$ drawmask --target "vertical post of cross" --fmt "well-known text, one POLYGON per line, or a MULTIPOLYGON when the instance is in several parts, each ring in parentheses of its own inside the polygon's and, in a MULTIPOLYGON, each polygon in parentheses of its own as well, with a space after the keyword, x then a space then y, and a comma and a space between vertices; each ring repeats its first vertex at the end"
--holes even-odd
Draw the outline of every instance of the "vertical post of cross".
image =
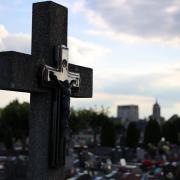
MULTIPOLYGON (((46 64, 50 66, 55 66, 54 57, 54 48, 58 45, 62 44, 67 46, 67 8, 50 1, 39 3, 33 4, 32 44, 32 58, 34 62, 34 66, 38 66, 41 64, 46 64)), ((49 180, 63 179, 63 168, 53 170, 49 170, 48 165, 48 154, 49 128, 49 124, 51 120, 52 94, 52 89, 44 93, 36 93, 38 92, 31 93, 30 101, 31 101, 30 133, 30 137, 29 158, 29 170, 28 174, 30 180, 36 180, 45 179, 49 180)), ((37 75, 37 72, 34 72, 34 75, 37 75)), ((33 68, 36 70, 38 68, 33 68)))

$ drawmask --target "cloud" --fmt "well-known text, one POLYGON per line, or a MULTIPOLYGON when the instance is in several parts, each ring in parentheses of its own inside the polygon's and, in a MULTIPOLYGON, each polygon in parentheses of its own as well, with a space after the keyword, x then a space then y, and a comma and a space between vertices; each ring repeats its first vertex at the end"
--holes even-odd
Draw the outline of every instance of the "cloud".
POLYGON ((31 36, 28 34, 22 33, 19 33, 15 34, 9 34, 4 38, 3 39, 3 43, 5 47, 4 50, 8 50, 19 51, 26 53, 30 53, 31 36))
POLYGON ((111 30, 113 29, 108 29, 107 31, 101 30, 88 30, 87 33, 94 36, 101 37, 105 37, 113 41, 118 42, 122 42, 125 44, 132 44, 137 43, 135 44, 150 43, 157 44, 163 47, 168 46, 168 47, 179 48, 180 46, 180 37, 178 36, 156 36, 146 37, 138 35, 134 35, 123 32, 118 32, 111 30))
POLYGON ((20 51, 26 53, 30 53, 31 41, 31 36, 29 34, 21 33, 9 33, 7 29, 2 25, 0 25, 0 51, 9 51, 11 50, 16 51, 20 51))
POLYGON ((79 39, 74 37, 70 37, 69 40, 69 45, 70 61, 71 63, 75 63, 84 66, 93 67, 95 66, 102 61, 104 57, 105 57, 110 53, 110 49, 97 44, 85 41, 79 39))
POLYGON ((0 24, 0 49, 4 49, 5 47, 2 39, 6 37, 8 33, 2 24, 1 26, 0 24))
POLYGON ((92 0, 87 2, 87 7, 92 9, 98 14, 105 19, 107 24, 117 31, 123 32, 127 32, 129 34, 133 34, 143 36, 141 35, 148 36, 157 35, 168 34, 172 35, 173 34, 179 34, 178 30, 174 28, 176 25, 174 21, 179 12, 178 11, 174 11, 168 14, 167 9, 171 7, 179 9, 180 3, 174 0, 170 1, 166 0, 154 1, 136 0, 116 1, 113 4, 111 0, 107 0, 103 3, 99 1, 92 0))
POLYGON ((109 108, 111 115, 116 116, 117 105, 130 104, 135 104, 139 105, 140 116, 141 118, 149 116, 152 112, 152 106, 154 103, 156 98, 160 101, 160 105, 162 105, 162 116, 169 118, 172 114, 180 112, 176 104, 180 101, 179 90, 180 92, 180 83, 177 81, 180 77, 180 63, 175 63, 169 62, 169 63, 161 65, 161 67, 157 66, 154 68, 146 68, 142 69, 141 67, 137 68, 126 68, 124 69, 120 67, 104 68, 99 68, 96 73, 94 77, 94 95, 92 99, 84 99, 72 100, 72 105, 76 107, 90 107, 88 106, 100 107, 102 104, 109 108))
POLYGON ((177 0, 161 0, 157 1, 135 0, 107 0, 103 1, 97 0, 87 1, 83 0, 83 6, 79 7, 78 11, 83 11, 86 15, 89 21, 90 22, 99 26, 100 30, 96 32, 96 35, 100 35, 111 38, 111 39, 126 42, 124 41, 136 43, 139 41, 142 42, 148 42, 162 44, 172 46, 179 47, 180 41, 180 20, 180 2, 177 0))
POLYGON ((0 90, 0 99, 1 99, 0 103, 0 107, 4 107, 9 104, 9 102, 13 101, 14 99, 18 99, 21 103, 25 101, 28 102, 30 102, 30 94, 28 93, 17 92, 9 91, 0 90))
POLYGON ((77 0, 76 2, 72 4, 71 8, 72 12, 76 13, 81 12, 85 13, 90 23, 95 24, 97 26, 103 28, 101 27, 107 28, 108 26, 104 19, 97 13, 96 12, 92 10, 87 7, 86 6, 86 1, 84 0, 77 0))
POLYGON ((129 69, 123 70, 120 68, 114 68, 110 70, 108 68, 101 71, 97 74, 95 82, 96 92, 100 93, 102 92, 110 94, 113 94, 118 96, 120 94, 127 95, 144 96, 148 96, 156 98, 160 98, 160 99, 170 103, 175 103, 176 101, 180 101, 180 97, 178 92, 180 91, 180 82, 179 84, 178 80, 180 77, 180 72, 178 68, 177 68, 179 64, 175 64, 173 65, 169 64, 168 68, 166 67, 163 68, 158 70, 159 69, 144 69, 144 71, 140 71, 137 69, 129 69), (103 71, 107 73, 102 73, 103 71))
POLYGON ((86 10, 85 9, 85 1, 83 0, 79 0, 75 2, 74 2, 71 8, 71 10, 75 13, 82 11, 86 10))
MULTIPOLYGON (((177 80, 180 78, 180 64, 168 64, 164 65, 164 63, 160 67, 156 64, 157 68, 153 69, 146 67, 140 67, 136 69, 135 67, 130 68, 122 69, 122 67, 112 66, 107 66, 107 64, 110 65, 112 61, 110 63, 108 56, 111 56, 111 50, 105 46, 87 41, 74 37, 69 37, 69 44, 70 62, 84 66, 93 67, 94 69, 94 97, 91 99, 82 99, 72 100, 72 105, 79 107, 91 107, 96 105, 99 106, 103 105, 111 107, 111 114, 116 115, 116 106, 122 104, 139 104, 141 117, 149 115, 155 98, 165 99, 164 106, 172 105, 170 109, 166 108, 167 112, 178 112, 178 106, 179 108, 178 102, 180 102, 180 96, 178 95, 180 90, 180 85, 177 80), (173 111, 172 107, 175 107, 174 111, 173 111), (107 60, 109 64, 106 62, 107 60), (173 104, 177 104, 176 106, 173 104)), ((25 52, 30 52, 31 37, 29 34, 19 33, 11 33, 2 25, 0 25, 0 50, 15 50, 25 52)), ((2 98, 5 105, 11 96, 12 99, 15 95, 10 96, 10 95, 3 92, 2 98)), ((21 99, 27 100, 28 98, 21 95, 17 97, 21 99)))
POLYGON ((3 38, 7 36, 8 34, 8 33, 4 26, 2 25, 0 25, 0 37, 3 38))

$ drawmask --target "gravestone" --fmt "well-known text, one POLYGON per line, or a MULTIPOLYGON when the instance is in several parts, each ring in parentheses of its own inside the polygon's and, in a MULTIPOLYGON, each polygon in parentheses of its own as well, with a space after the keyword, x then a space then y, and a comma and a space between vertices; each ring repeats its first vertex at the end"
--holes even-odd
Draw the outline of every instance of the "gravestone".
POLYGON ((11 51, 5 52, 0 52, 0 89, 6 90, 26 92, 30 92, 30 101, 31 109, 29 127, 29 156, 28 179, 31 180, 50 180, 63 179, 64 155, 64 148, 65 138, 63 132, 63 122, 64 115, 68 105, 70 97, 64 97, 62 85, 66 80, 71 85, 68 90, 72 90, 70 96, 74 97, 85 98, 92 97, 92 69, 71 64, 68 63, 67 35, 68 13, 67 8, 50 1, 45 2, 35 3, 33 5, 32 34, 32 42, 31 55, 11 51), (51 79, 52 75, 56 80, 51 79))

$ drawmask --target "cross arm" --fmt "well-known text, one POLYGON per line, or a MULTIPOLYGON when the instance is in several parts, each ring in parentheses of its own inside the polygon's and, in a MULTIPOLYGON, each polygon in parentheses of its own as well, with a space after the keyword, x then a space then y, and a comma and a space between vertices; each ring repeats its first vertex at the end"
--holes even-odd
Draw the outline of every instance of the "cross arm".
POLYGON ((80 66, 72 64, 69 64, 68 70, 72 72, 79 73, 80 75, 80 83, 79 90, 74 92, 72 88, 72 95, 71 95, 72 97, 83 98, 88 98, 92 97, 93 91, 92 92, 93 86, 93 70, 90 68, 80 66))
MULTIPOLYGON (((13 51, 7 51, 5 52, 0 52, 0 89, 4 90, 8 90, 26 92, 44 92, 48 89, 41 88, 39 84, 37 76, 39 68, 37 64, 35 66, 32 55, 17 52, 13 51)), ((90 68, 80 66, 72 64, 69 64, 69 71, 76 72, 80 74, 80 87, 78 91, 73 91, 72 89, 72 97, 84 98, 88 98, 92 97, 93 79, 93 70, 90 68)))
POLYGON ((36 92, 40 91, 40 88, 38 86, 38 85, 35 80, 37 77, 34 72, 35 70, 31 55, 26 54, 13 51, 8 51, 4 52, 0 52, 0 89, 7 90, 17 91, 26 92, 36 92))

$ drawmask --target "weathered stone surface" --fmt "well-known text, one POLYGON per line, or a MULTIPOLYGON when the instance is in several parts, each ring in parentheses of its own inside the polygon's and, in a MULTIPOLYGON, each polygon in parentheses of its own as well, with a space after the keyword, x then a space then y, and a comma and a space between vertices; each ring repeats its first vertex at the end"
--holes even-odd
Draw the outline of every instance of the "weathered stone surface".
POLYGON ((32 82, 32 74, 31 72, 33 68, 32 69, 31 59, 31 55, 10 51, 8 52, 0 52, 0 73, 1 71, 0 80, 0 89, 16 91, 21 91, 30 92, 30 89, 33 87, 32 82))
MULTIPOLYGON (((48 2, 37 3, 33 4, 33 13, 32 36, 32 58, 36 66, 39 66, 41 64, 46 64, 52 66, 54 65, 54 47, 59 44, 67 45, 67 8, 52 2, 48 1, 48 2)), ((63 167, 58 169, 49 170, 48 166, 49 134, 49 126, 51 119, 52 121, 51 115, 52 101, 53 95, 51 91, 47 93, 31 93, 31 104, 30 137, 30 151, 29 158, 30 156, 29 165, 29 178, 32 180, 48 179, 47 180, 53 179, 54 180, 63 179, 63 167)))
POLYGON ((50 1, 46 1, 48 2, 34 3, 33 6, 33 18, 32 23, 33 21, 32 32, 32 53, 33 59, 35 62, 35 64, 46 64, 53 67, 54 65, 54 47, 58 45, 66 45, 67 47, 67 21, 68 13, 67 8, 64 7, 60 5, 50 1))
POLYGON ((93 70, 90 68, 80 66, 72 64, 69 64, 69 71, 80 73, 80 88, 78 92, 76 91, 72 91, 72 95, 71 95, 72 97, 83 98, 88 98, 92 97, 93 87, 93 70))
MULTIPOLYGON (((0 70, 1 74, 0 79, 0 89, 7 90, 27 92, 31 93, 30 103, 31 101, 31 110, 29 126, 30 126, 29 135, 30 138, 29 155, 28 180, 55 180, 64 179, 63 174, 64 172, 63 167, 52 170, 48 169, 49 129, 52 118, 52 105, 53 93, 52 89, 44 88, 41 85, 38 80, 38 71, 40 65, 48 65, 53 67, 55 65, 54 58, 54 47, 58 45, 67 45, 67 8, 48 0, 47 2, 37 3, 33 4, 33 13, 32 36, 32 55, 25 54, 11 51, 7 52, 0 52, 0 70)), ((79 92, 73 92, 72 97, 92 97, 92 69, 74 65, 69 63, 69 71, 80 73, 81 79, 79 92)))

